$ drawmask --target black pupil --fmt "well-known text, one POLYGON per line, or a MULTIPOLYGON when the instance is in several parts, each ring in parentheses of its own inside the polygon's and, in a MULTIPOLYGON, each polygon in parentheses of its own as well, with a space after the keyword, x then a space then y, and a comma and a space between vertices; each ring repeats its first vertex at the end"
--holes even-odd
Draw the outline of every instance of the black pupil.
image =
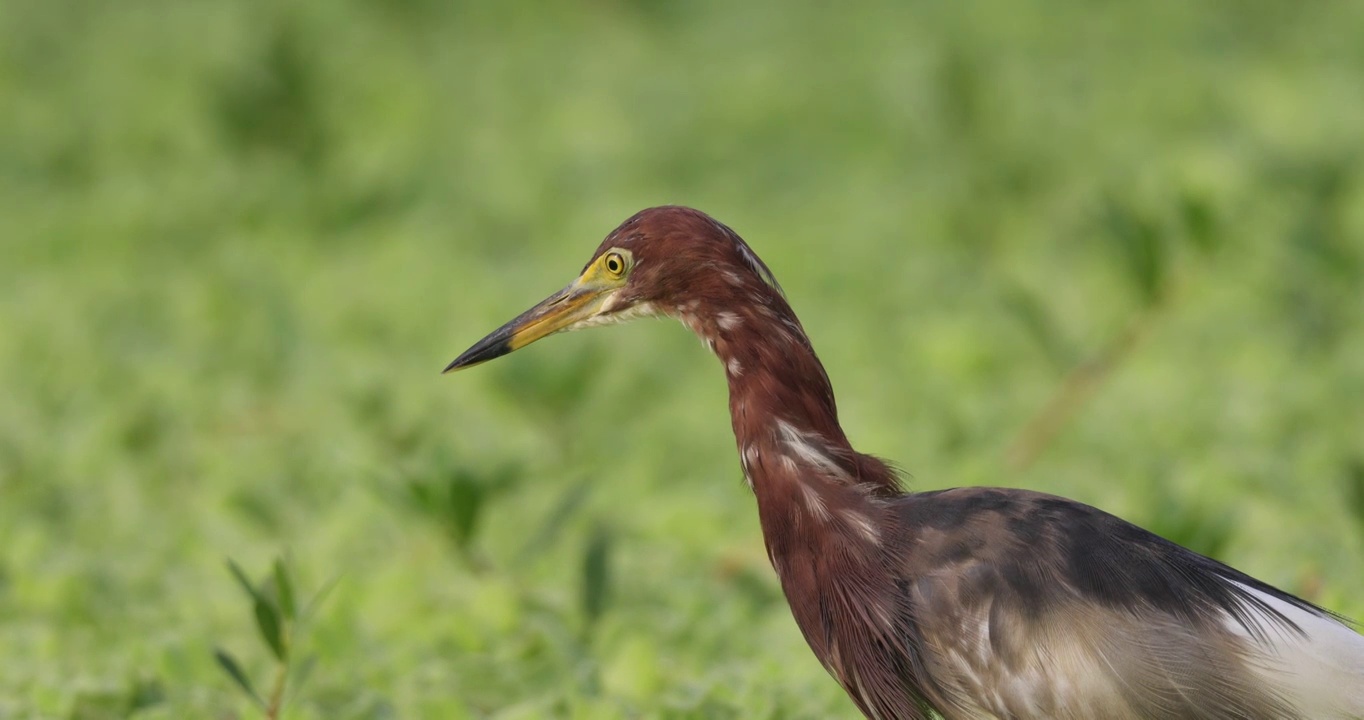
POLYGON ((610 257, 612 258, 608 258, 608 264, 607 262, 608 269, 612 272, 619 272, 620 268, 620 263, 618 259, 614 257, 610 257))

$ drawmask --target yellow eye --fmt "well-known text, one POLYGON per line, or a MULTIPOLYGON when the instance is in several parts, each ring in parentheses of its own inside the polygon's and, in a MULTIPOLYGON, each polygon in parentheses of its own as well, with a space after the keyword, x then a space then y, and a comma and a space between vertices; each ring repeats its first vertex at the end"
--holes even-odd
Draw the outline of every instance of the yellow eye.
POLYGON ((626 265, 623 257, 618 253, 613 253, 606 254, 603 264, 606 270, 613 276, 620 277, 624 272, 626 265))

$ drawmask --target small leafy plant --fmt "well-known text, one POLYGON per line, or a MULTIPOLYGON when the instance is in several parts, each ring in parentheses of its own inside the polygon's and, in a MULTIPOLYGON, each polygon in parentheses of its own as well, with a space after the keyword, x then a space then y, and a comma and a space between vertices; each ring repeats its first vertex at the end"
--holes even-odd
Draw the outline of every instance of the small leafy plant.
POLYGON ((275 669, 267 694, 261 694, 234 655, 222 647, 215 648, 215 660, 234 683, 269 720, 278 720, 288 699, 304 685, 316 662, 316 656, 310 654, 300 659, 296 651, 305 626, 335 584, 335 580, 327 583, 309 600, 299 607, 288 563, 277 557, 268 576, 260 582, 253 582, 243 569, 232 559, 227 560, 228 568, 250 600, 260 639, 274 658, 275 669))

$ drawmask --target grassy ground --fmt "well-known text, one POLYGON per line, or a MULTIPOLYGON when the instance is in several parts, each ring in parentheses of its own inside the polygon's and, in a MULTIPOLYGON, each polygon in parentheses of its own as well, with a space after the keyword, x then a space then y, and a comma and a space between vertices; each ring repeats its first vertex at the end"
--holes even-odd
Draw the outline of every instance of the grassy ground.
POLYGON ((18 0, 0 11, 0 718, 252 718, 260 714, 214 659, 221 648, 266 695, 277 668, 226 558, 259 580, 283 554, 299 597, 338 579, 310 623, 294 632, 292 681, 315 659, 285 718, 853 718, 851 706, 804 647, 766 564, 751 497, 740 483, 719 366, 680 326, 658 322, 555 338, 493 365, 445 379, 437 371, 469 343, 572 277, 603 234, 636 208, 668 202, 696 205, 736 227, 777 272, 834 378, 846 427, 861 449, 898 460, 919 490, 974 483, 1030 487, 1089 501, 1349 615, 1364 616, 1364 385, 1364 11, 1358 3, 877 3, 830 6, 777 3, 529 3, 18 0), (1054 435, 1025 433, 1038 412, 1107 357, 1113 361, 1054 435))

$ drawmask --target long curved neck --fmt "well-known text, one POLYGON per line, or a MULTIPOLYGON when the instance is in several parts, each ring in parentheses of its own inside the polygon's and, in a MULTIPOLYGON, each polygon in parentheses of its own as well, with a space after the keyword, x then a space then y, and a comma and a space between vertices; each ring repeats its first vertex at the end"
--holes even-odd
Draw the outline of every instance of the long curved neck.
POLYGON ((677 316, 711 347, 724 366, 729 385, 731 418, 745 476, 762 504, 797 485, 801 495, 828 494, 835 487, 855 488, 864 495, 886 497, 899 492, 893 473, 882 462, 854 451, 840 426, 831 383, 796 316, 779 292, 754 278, 748 283, 735 283, 732 294, 712 306, 725 309, 706 312, 696 303, 678 309, 677 316))
POLYGON ((714 314, 701 314, 699 304, 680 309, 676 314, 710 346, 722 362, 729 380, 731 416, 744 474, 755 495, 766 548, 798 624, 815 653, 846 686, 841 647, 855 647, 857 639, 839 636, 828 623, 827 608, 838 607, 863 618, 856 626, 892 634, 895 621, 886 574, 871 564, 894 539, 883 534, 893 524, 890 500, 899 490, 892 471, 880 460, 855 452, 839 426, 831 383, 797 320, 780 294, 765 286, 737 291, 714 314))
POLYGON ((725 287, 706 287, 709 302, 688 301, 671 311, 711 347, 724 366, 729 384, 732 422, 745 477, 754 492, 768 556, 780 580, 797 623, 814 652, 851 693, 857 686, 857 672, 843 662, 872 654, 867 638, 895 636, 894 588, 887 584, 892 577, 875 563, 895 541, 891 499, 900 492, 893 472, 881 460, 854 452, 839 424, 832 386, 798 320, 781 294, 757 277, 720 268, 725 287), (830 607, 857 621, 831 625, 830 607), (849 628, 865 628, 867 634, 849 633, 849 628))

